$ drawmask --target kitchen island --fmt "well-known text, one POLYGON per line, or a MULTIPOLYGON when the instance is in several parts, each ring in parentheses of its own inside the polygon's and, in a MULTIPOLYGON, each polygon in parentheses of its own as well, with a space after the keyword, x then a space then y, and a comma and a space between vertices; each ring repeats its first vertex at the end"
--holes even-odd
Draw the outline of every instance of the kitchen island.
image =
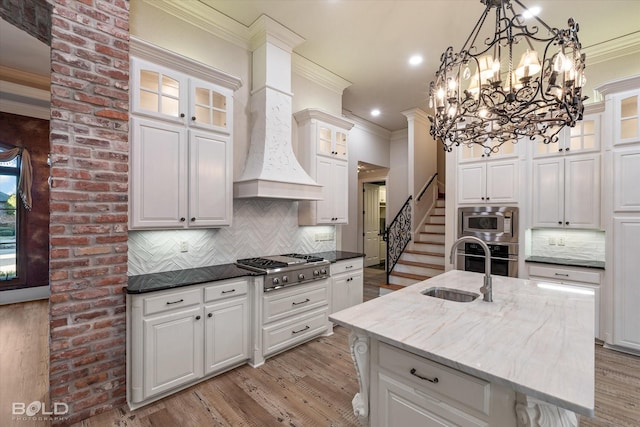
POLYGON ((423 295, 423 291, 436 287, 450 288, 479 294, 483 281, 483 274, 454 270, 381 297, 333 314, 330 320, 351 330, 350 345, 359 379, 360 391, 353 399, 354 410, 363 425, 382 426, 404 425, 533 426, 577 426, 577 414, 594 416, 594 296, 588 293, 576 293, 557 285, 498 276, 493 276, 493 302, 484 302, 481 296, 470 302, 458 302, 423 295))

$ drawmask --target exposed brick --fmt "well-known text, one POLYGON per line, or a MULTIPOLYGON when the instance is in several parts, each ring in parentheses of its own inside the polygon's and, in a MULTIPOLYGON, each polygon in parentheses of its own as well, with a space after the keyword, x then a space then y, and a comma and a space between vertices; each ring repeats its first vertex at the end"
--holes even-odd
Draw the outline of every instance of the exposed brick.
POLYGON ((128 120, 128 113, 120 111, 112 110, 101 110, 94 113, 98 116, 102 117, 106 117, 114 119, 124 120, 128 120))
POLYGON ((54 339, 60 338, 71 337, 76 336, 85 332, 91 328, 91 325, 87 324, 80 324, 82 325, 71 326, 56 328, 52 328, 51 333, 51 338, 54 339))
POLYGON ((79 278, 96 277, 105 276, 108 272, 108 267, 103 267, 101 268, 75 269, 72 273, 72 277, 75 279, 79 278))
POLYGON ((108 191, 111 189, 109 183, 99 183, 83 181, 73 183, 73 189, 80 191, 108 191))
MULTIPOLYGON (((71 340, 71 344, 74 346, 79 346, 88 343, 103 340, 110 337, 111 332, 107 330, 96 332, 89 334, 79 336, 71 340)), ((95 313, 102 313, 102 314, 94 316, 94 318, 103 316, 107 313, 105 311, 92 312, 95 313)))
MULTIPOLYGON (((93 311, 81 313, 73 316, 73 323, 81 323, 100 317, 102 317, 109 314, 104 310, 100 310, 98 311, 93 311)), ((85 335, 73 339, 74 345, 78 345, 75 341, 80 339, 85 335)))
POLYGON ((108 106, 112 103, 110 100, 104 97, 100 96, 91 96, 86 94, 82 92, 77 92, 73 95, 75 100, 84 102, 100 106, 108 106))
POLYGON ((74 249, 74 256, 78 257, 90 255, 96 255, 107 254, 112 252, 112 248, 108 246, 88 246, 90 247, 78 248, 74 249))
POLYGON ((90 308, 92 306, 88 303, 82 303, 75 302, 71 303, 66 303, 64 304, 60 303, 52 304, 50 308, 50 315, 55 316, 65 314, 82 312, 90 308))

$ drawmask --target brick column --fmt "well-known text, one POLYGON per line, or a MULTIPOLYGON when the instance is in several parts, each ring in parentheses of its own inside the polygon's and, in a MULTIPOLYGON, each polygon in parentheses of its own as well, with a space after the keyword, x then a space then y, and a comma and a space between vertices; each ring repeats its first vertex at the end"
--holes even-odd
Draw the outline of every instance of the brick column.
POLYGON ((50 401, 68 403, 70 418, 64 423, 73 423, 125 403, 125 300, 123 289, 127 282, 128 165, 129 51, 129 2, 124 0, 48 0, 52 7, 51 24, 51 111, 50 134, 51 153, 50 288, 50 401))

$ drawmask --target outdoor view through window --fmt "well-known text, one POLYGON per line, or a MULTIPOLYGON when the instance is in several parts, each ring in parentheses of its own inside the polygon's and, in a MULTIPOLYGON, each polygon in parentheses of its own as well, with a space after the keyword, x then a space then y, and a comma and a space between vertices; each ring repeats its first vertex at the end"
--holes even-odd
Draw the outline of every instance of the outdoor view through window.
POLYGON ((17 188, 19 172, 19 167, 18 158, 14 158, 13 160, 5 162, 0 162, 0 281, 4 281, 13 279, 17 277, 17 243, 16 239, 18 226, 16 211, 18 204, 17 188))

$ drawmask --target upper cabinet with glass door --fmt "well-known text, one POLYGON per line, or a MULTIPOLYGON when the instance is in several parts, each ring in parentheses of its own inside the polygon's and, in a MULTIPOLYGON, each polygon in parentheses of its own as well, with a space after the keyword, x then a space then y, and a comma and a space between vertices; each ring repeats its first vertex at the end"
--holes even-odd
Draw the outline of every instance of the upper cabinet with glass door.
POLYGON ((131 61, 134 75, 131 81, 135 84, 132 88, 133 98, 133 113, 187 124, 196 127, 230 133, 232 115, 230 111, 232 90, 188 76, 179 72, 133 57, 131 61))
POLYGON ((594 113, 592 114, 585 114, 582 120, 578 121, 574 127, 566 127, 558 134, 559 138, 558 142, 554 142, 546 144, 540 141, 535 143, 533 157, 540 157, 551 156, 561 154, 596 152, 600 152, 601 119, 602 113, 594 113))
POLYGON ((617 94, 613 97, 614 106, 614 120, 618 122, 613 124, 614 132, 614 143, 616 145, 629 143, 640 142, 640 89, 617 94))
POLYGON ((318 123, 318 143, 317 154, 325 155, 345 160, 348 158, 347 143, 347 133, 345 130, 327 123, 318 123))
POLYGON ((131 112, 177 122, 183 122, 187 111, 187 78, 183 74, 143 60, 131 58, 133 75, 131 81, 134 86, 131 90, 133 96, 131 112))
POLYGON ((458 161, 461 162, 481 160, 496 159, 501 158, 516 157, 518 153, 519 144, 510 142, 506 142, 495 152, 491 151, 484 147, 477 144, 474 144, 470 146, 462 145, 459 148, 458 161))

